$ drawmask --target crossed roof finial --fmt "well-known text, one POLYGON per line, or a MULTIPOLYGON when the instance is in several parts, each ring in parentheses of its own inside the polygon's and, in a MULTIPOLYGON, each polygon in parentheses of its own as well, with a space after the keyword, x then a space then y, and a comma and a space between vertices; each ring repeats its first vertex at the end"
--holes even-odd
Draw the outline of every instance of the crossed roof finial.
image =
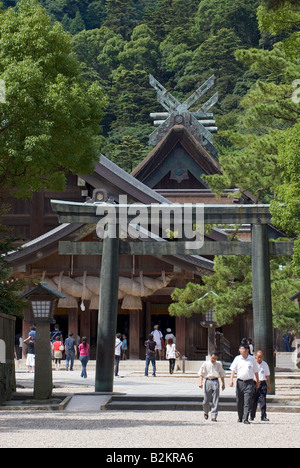
POLYGON ((218 91, 195 112, 188 111, 214 84, 215 80, 214 74, 204 83, 187 99, 182 104, 169 92, 150 74, 150 84, 157 92, 158 101, 167 111, 167 113, 151 113, 150 115, 154 120, 154 125, 159 126, 150 136, 149 143, 155 147, 166 134, 172 126, 181 124, 188 128, 198 141, 209 151, 215 156, 217 156, 217 151, 213 144, 213 138, 212 133, 217 133, 217 128, 213 119, 213 114, 207 112, 218 100, 218 91))

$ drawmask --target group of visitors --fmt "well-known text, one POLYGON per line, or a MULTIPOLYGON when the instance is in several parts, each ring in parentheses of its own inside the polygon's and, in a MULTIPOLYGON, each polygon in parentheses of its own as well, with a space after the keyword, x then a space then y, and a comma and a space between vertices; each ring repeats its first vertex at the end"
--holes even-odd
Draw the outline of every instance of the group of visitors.
MULTIPOLYGON (((66 363, 66 371, 73 371, 74 362, 76 357, 78 356, 81 362, 82 367, 81 378, 87 378, 86 366, 89 360, 89 351, 90 347, 85 336, 81 340, 78 336, 80 343, 78 348, 72 332, 70 332, 67 339, 63 342, 63 337, 58 325, 55 325, 54 329, 50 334, 50 338, 52 357, 55 364, 55 370, 58 371, 60 370, 61 361, 63 357, 63 353, 65 353, 66 363)), ((35 351, 36 331, 34 326, 32 326, 27 338, 22 342, 27 345, 27 353, 26 364, 28 367, 28 372, 34 372, 35 366, 35 351)))
POLYGON ((166 331, 167 333, 164 339, 162 332, 159 329, 159 325, 155 325, 153 330, 151 334, 156 344, 155 347, 156 355, 159 360, 162 360, 165 356, 167 360, 168 359, 167 354, 167 345, 169 344, 168 340, 171 339, 173 340, 173 344, 176 345, 176 338, 173 334, 171 329, 169 328, 168 327, 166 331), (165 351, 165 355, 164 357, 164 353, 165 351))
POLYGON ((63 352, 65 352, 66 364, 66 371, 73 371, 73 369, 75 358, 77 354, 81 362, 82 367, 81 378, 87 378, 87 372, 86 370, 89 359, 89 354, 90 346, 87 341, 87 337, 78 338, 79 343, 78 348, 72 332, 70 332, 67 339, 63 343, 63 337, 58 325, 55 325, 55 329, 51 334, 50 338, 52 345, 52 357, 55 362, 55 370, 58 371, 60 370, 61 361, 63 357, 63 352))
MULTIPOLYGON (((156 353, 160 361, 162 357, 162 347, 163 337, 162 333, 158 329, 158 325, 155 325, 152 333, 148 337, 148 341, 145 341, 146 353, 146 359, 145 376, 148 376, 148 372, 150 363, 151 361, 153 372, 152 374, 155 378, 156 374, 156 353)), ((168 327, 164 343, 166 343, 165 349, 166 353, 166 358, 169 362, 169 373, 174 374, 176 358, 179 358, 179 353, 176 348, 176 338, 172 332, 172 330, 168 327)))
MULTIPOLYGON (((255 418, 258 404, 260 401, 261 415, 261 421, 268 421, 266 410, 266 400, 267 392, 271 390, 269 365, 263 360, 264 356, 262 351, 258 351, 255 355, 255 357, 250 354, 250 347, 248 343, 244 341, 241 344, 239 349, 240 353, 234 360, 230 368, 231 372, 230 383, 230 387, 234 387, 234 377, 236 376, 237 380, 236 387, 238 422, 250 425, 249 418, 252 422, 255 418)), ((218 353, 215 351, 211 353, 210 360, 205 362, 201 367, 199 372, 200 376, 199 388, 204 388, 204 399, 203 403, 204 417, 207 421, 211 403, 211 420, 217 422, 220 388, 219 379, 221 379, 222 385, 222 390, 225 390, 225 373, 223 369, 222 364, 218 359, 218 353), (205 384, 202 383, 205 378, 205 384)))

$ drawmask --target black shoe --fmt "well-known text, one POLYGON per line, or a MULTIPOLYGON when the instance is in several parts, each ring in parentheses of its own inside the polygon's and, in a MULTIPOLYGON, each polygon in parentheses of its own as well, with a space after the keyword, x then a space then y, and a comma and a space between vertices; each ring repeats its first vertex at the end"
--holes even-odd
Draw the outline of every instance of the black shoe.
POLYGON ((244 422, 242 420, 242 419, 239 418, 237 422, 240 423, 244 422))
POLYGON ((269 422, 269 419, 266 417, 264 417, 260 419, 262 420, 260 421, 265 422, 269 422))
POLYGON ((248 420, 244 420, 243 423, 247 425, 250 425, 250 422, 248 420))

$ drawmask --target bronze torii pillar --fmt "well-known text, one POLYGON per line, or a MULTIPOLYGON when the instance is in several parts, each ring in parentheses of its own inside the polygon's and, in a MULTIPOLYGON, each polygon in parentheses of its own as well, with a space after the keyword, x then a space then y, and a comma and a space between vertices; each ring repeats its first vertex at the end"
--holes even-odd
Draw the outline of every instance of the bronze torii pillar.
POLYGON ((95 392, 113 392, 115 338, 117 325, 118 297, 119 269, 119 235, 114 238, 107 237, 103 241, 103 248, 101 272, 99 308, 98 320, 96 365, 95 392))
POLYGON ((252 224, 252 271, 253 311, 254 333, 254 340, 255 351, 261 350, 264 354, 264 358, 270 368, 272 394, 275 394, 274 363, 273 331, 271 289, 270 262, 269 249, 268 228, 268 224, 252 224))

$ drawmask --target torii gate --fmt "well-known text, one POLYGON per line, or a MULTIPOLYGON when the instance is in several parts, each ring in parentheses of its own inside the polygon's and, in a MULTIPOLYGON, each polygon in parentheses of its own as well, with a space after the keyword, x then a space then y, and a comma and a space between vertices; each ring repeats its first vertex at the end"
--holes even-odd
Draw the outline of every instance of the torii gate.
MULTIPOLYGON (((270 277, 270 255, 293 255, 293 242, 269 242, 268 235, 268 226, 271 222, 271 217, 269 205, 205 205, 203 223, 208 224, 252 224, 252 242, 241 242, 233 241, 217 242, 207 241, 195 249, 185 240, 159 242, 150 238, 143 242, 120 239, 118 226, 124 223, 124 212, 126 211, 129 222, 134 220, 138 211, 150 209, 152 205, 118 205, 90 203, 78 203, 52 200, 51 204, 54 212, 58 213, 59 223, 90 223, 95 225, 111 212, 112 206, 116 215, 115 223, 108 224, 107 233, 102 242, 81 242, 63 241, 59 243, 59 253, 65 255, 102 255, 98 325, 95 392, 113 392, 113 380, 115 339, 118 305, 119 255, 149 255, 161 257, 165 255, 252 255, 253 302, 254 338, 256 349, 262 350, 269 365, 271 374, 272 393, 275 393, 273 334, 272 311, 270 277)), ((197 204, 192 206, 193 217, 192 222, 196 221, 196 212, 197 204)), ((168 205, 168 210, 172 209, 172 205, 168 205)), ((162 221, 160 217, 160 227, 162 221)))

